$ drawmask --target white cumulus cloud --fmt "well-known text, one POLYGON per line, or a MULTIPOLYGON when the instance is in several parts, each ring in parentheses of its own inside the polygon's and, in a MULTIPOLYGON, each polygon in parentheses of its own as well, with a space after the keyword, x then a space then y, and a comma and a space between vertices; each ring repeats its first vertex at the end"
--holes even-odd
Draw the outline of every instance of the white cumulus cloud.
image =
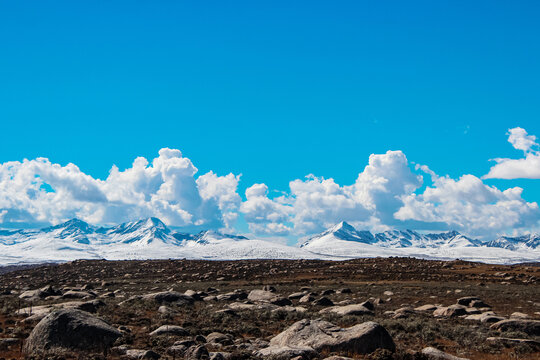
POLYGON ((508 140, 512 145, 516 149, 524 152, 524 157, 519 159, 499 158, 493 159, 497 164, 492 167, 488 173, 482 178, 489 179, 516 179, 521 178, 536 179, 540 179, 540 153, 538 144, 534 135, 529 135, 525 129, 518 127, 509 130, 508 136, 508 140))
POLYGON ((105 180, 96 179, 84 173, 74 163, 63 166, 55 164, 44 158, 11 162, 0 164, 0 209, 3 223, 23 222, 30 223, 56 223, 76 216, 92 223, 115 223, 152 216, 158 217, 169 224, 179 226, 231 227, 236 217, 236 210, 241 201, 236 191, 239 177, 234 175, 218 176, 211 172, 196 178, 197 169, 188 158, 183 157, 179 150, 164 148, 159 151, 159 155, 150 163, 143 157, 136 158, 131 167, 122 171, 114 165, 105 180))
MULTIPOLYGON (((412 193, 403 197, 403 206, 394 214, 396 219, 405 221, 414 220, 429 223, 443 223, 449 228, 465 232, 471 236, 488 237, 513 229, 528 229, 538 226, 540 215, 537 203, 525 201, 522 197, 522 190, 519 186, 502 191, 493 186, 489 186, 483 183, 481 179, 472 175, 464 175, 455 180, 446 176, 439 176, 430 171, 433 181, 433 185, 428 187, 420 194, 412 193)), ((424 166, 424 170, 430 170, 424 166)))

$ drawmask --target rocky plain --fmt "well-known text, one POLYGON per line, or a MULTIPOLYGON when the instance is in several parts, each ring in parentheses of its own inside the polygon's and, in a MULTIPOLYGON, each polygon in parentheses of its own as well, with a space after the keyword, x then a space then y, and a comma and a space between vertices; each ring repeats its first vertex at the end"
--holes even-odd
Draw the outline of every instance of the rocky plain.
POLYGON ((300 359, 540 359, 540 268, 539 264, 497 265, 459 261, 435 261, 406 258, 374 258, 343 261, 295 260, 196 261, 192 260, 118 261, 85 260, 20 268, 13 267, 0 271, 0 359, 300 359))

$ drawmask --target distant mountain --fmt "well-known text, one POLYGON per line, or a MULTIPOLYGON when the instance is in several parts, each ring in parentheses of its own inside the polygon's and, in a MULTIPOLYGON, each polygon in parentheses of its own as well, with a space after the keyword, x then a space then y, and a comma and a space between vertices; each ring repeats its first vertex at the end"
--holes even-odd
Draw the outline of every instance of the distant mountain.
POLYGON ((171 235, 171 230, 159 219, 152 217, 149 218, 132 222, 123 223, 106 231, 105 235, 111 239, 111 243, 117 243, 132 244, 140 246, 150 244, 157 241, 169 244, 173 244, 177 243, 177 239, 171 235))
POLYGON ((455 231, 433 234, 422 234, 412 230, 394 230, 373 234, 369 231, 365 230, 361 231, 357 230, 351 225, 345 222, 340 222, 321 233, 310 237, 300 243, 301 247, 313 248, 322 245, 326 245, 330 242, 337 240, 352 241, 387 248, 396 248, 415 247, 419 248, 438 247, 456 247, 477 246, 482 245, 480 241, 469 238, 455 231))
POLYGON ((491 241, 487 242, 485 246, 491 247, 495 247, 507 249, 511 250, 528 249, 536 249, 540 248, 540 234, 534 233, 533 234, 529 234, 515 237, 503 236, 491 241))
POLYGON ((540 260, 540 235, 535 234, 512 237, 503 236, 495 240, 485 243, 467 237, 455 231, 427 234, 411 230, 392 230, 374 234, 366 230, 358 230, 346 222, 341 222, 320 233, 301 239, 296 247, 263 240, 249 239, 244 236, 228 234, 212 230, 202 231, 196 234, 173 231, 159 219, 151 217, 146 219, 124 223, 111 227, 95 227, 77 218, 58 225, 32 230, 0 230, 0 265, 65 261, 80 259, 160 259, 175 258, 227 260, 242 259, 344 259, 364 257, 406 256, 439 259, 459 259, 497 263, 514 263, 540 260))
POLYGON ((294 247, 262 240, 251 240, 244 236, 227 234, 212 230, 202 231, 197 234, 192 234, 172 231, 160 220, 155 217, 124 223, 111 227, 96 227, 78 219, 73 219, 61 224, 37 230, 1 230, 0 235, 0 265, 65 261, 80 259, 157 259, 178 258, 201 259, 308 259, 321 258, 321 256, 294 247))
POLYGON ((308 238, 304 240, 300 243, 300 247, 304 247, 317 242, 321 242, 321 239, 325 239, 331 237, 341 240, 358 242, 367 244, 371 244, 376 241, 375 237, 368 231, 358 231, 352 226, 346 222, 343 221, 331 227, 325 231, 321 233, 308 238))

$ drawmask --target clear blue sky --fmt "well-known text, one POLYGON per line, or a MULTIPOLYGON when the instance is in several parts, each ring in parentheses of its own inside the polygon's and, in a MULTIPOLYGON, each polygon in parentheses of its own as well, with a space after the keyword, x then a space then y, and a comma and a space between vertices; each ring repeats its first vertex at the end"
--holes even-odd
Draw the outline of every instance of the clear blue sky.
MULTIPOLYGON (((125 169, 136 156, 155 157, 161 147, 179 148, 203 173, 212 170, 221 175, 231 172, 243 174, 240 191, 256 182, 265 182, 272 189, 286 190, 289 181, 310 174, 335 178, 340 184, 351 184, 366 164, 369 154, 401 149, 411 161, 428 165, 438 173, 457 177, 467 172, 481 177, 488 172, 491 157, 521 157, 507 142, 506 130, 518 126, 540 136, 540 3, 536 1, 339 1, 243 1, 100 1, 4 1, 0 6, 0 162, 43 156, 61 164, 72 162, 94 177, 105 178, 113 163, 125 169)), ((516 185, 524 187, 524 199, 540 202, 539 180, 489 180, 501 188, 516 185)))

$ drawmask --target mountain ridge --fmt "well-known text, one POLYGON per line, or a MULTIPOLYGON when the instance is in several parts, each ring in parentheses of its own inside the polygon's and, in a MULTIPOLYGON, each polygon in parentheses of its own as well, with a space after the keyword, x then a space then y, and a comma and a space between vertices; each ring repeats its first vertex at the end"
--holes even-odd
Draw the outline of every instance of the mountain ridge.
POLYGON ((400 256, 436 259, 468 259, 474 261, 501 263, 536 261, 540 260, 540 234, 531 234, 514 237, 503 236, 488 242, 482 242, 468 237, 454 230, 440 233, 423 233, 412 230, 391 230, 374 234, 367 230, 358 230, 343 220, 322 232, 299 240, 296 246, 285 245, 262 239, 249 239, 242 235, 222 233, 214 230, 204 230, 194 234, 172 230, 159 219, 153 217, 106 227, 93 226, 79 219, 72 219, 60 224, 39 229, 25 230, 0 230, 0 264, 32 263, 81 259, 109 259, 114 260, 129 259, 177 258, 228 260, 243 259, 348 259, 362 257, 377 257, 400 256))

